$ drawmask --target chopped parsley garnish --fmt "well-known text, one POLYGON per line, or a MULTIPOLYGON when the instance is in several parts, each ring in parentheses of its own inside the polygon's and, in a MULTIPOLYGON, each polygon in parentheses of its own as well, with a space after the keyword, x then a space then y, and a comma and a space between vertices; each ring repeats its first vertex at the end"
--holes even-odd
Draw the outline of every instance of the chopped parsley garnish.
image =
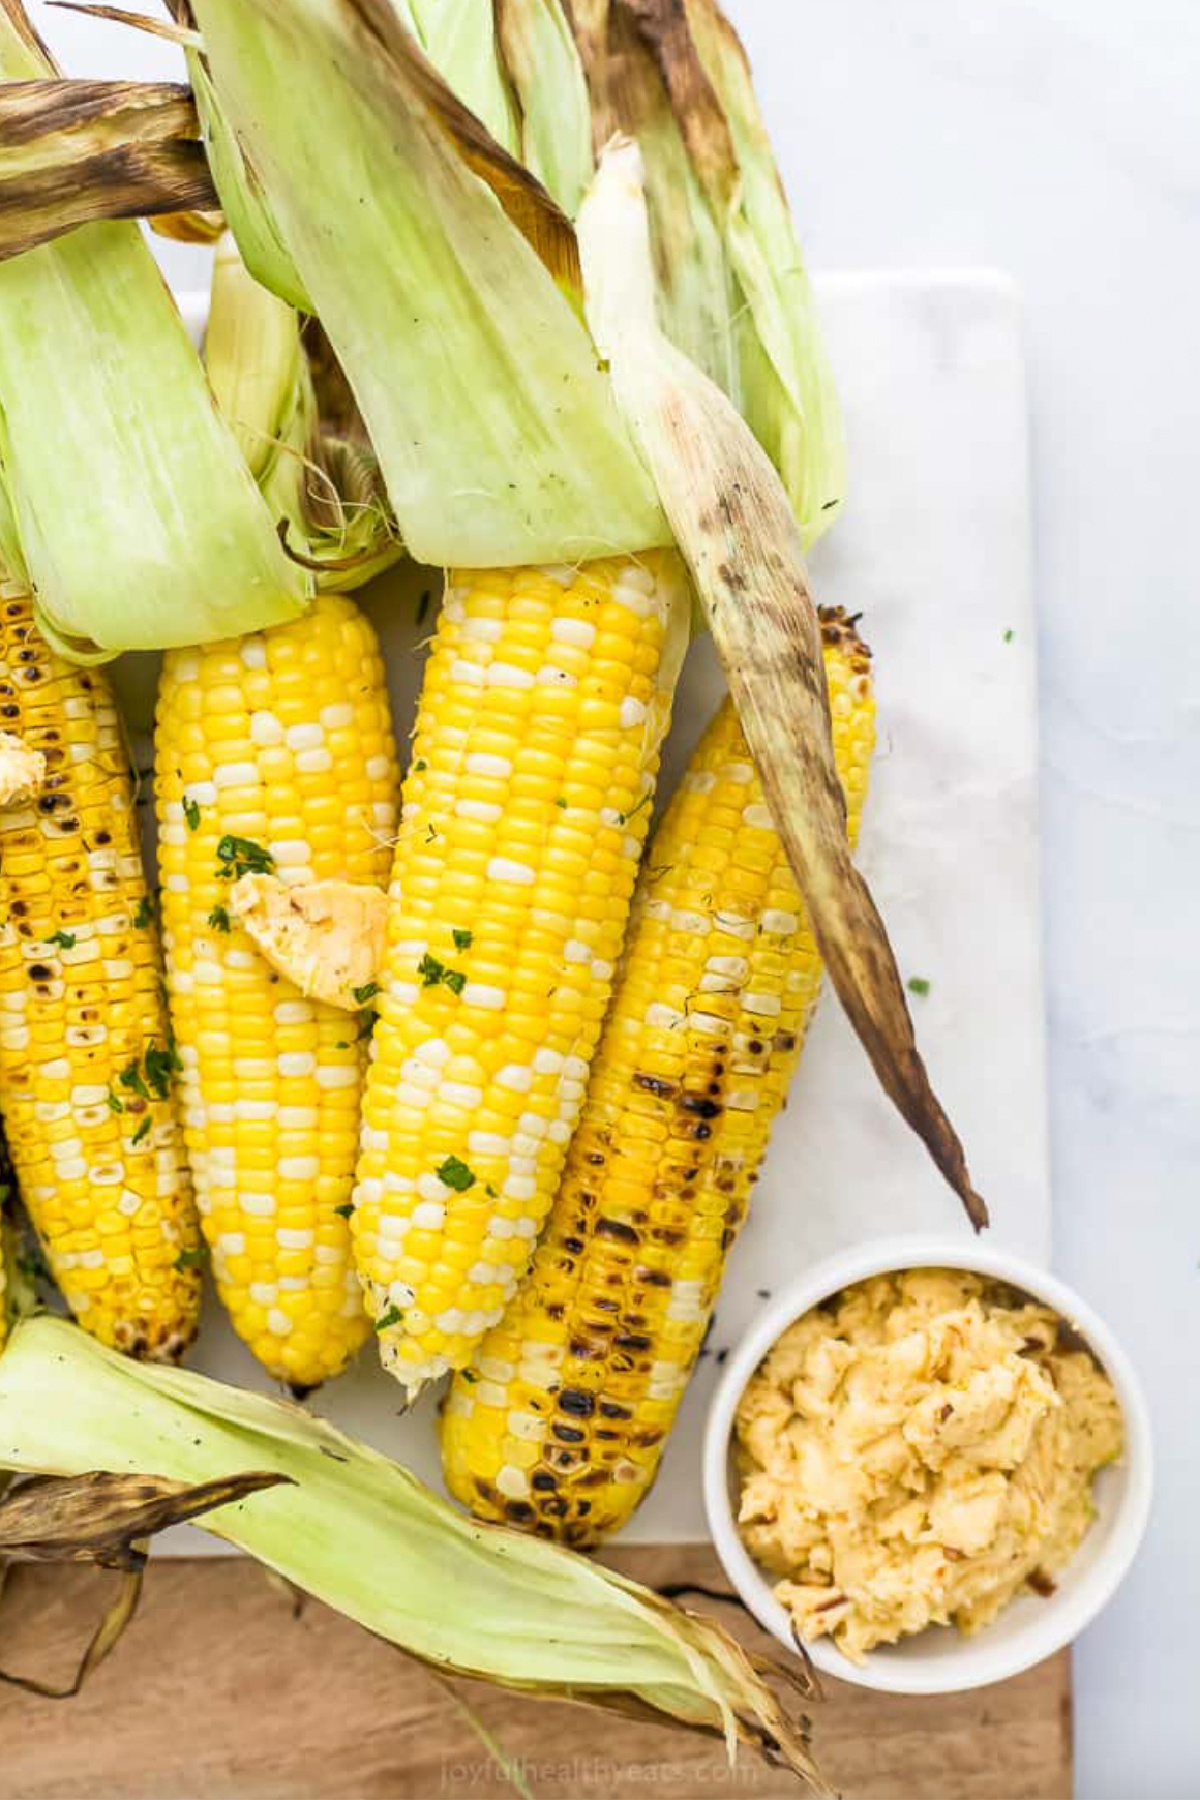
POLYGON ((220 840, 217 847, 217 856, 220 866, 217 872, 220 879, 233 880, 249 873, 269 874, 274 872, 275 866, 274 859, 268 850, 252 840, 226 833, 220 840))
POLYGON ((170 1082, 172 1075, 181 1071, 182 1065, 174 1043, 169 1043, 166 1049, 161 1050, 152 1045, 145 1051, 144 1066, 146 1079, 157 1098, 166 1100, 170 1091, 170 1082))
POLYGON ((356 1035, 355 1043, 369 1039, 372 1035, 379 1016, 378 1010, 367 1007, 360 1010, 358 1015, 359 1021, 359 1029, 356 1035))
POLYGON ((452 936, 454 944, 457 949, 464 950, 470 947, 473 941, 473 933, 470 929, 460 928, 452 928, 452 936))
POLYGON ((346 1219, 352 1218, 355 1209, 354 1202, 347 1202, 339 1205, 333 1209, 336 1215, 346 1219))
POLYGON ((374 1328, 377 1334, 403 1322, 403 1312, 399 1307, 392 1305, 376 1320, 374 1328))
POLYGON ((908 991, 920 997, 927 997, 931 990, 931 984, 928 979, 921 977, 912 977, 907 982, 908 991))
POLYGON ((350 1048, 349 1040, 337 1040, 334 1045, 335 1049, 344 1051, 350 1048))
POLYGON ((124 1088, 148 1100, 151 1096, 142 1073, 138 1059, 134 1058, 118 1075, 118 1082, 124 1088))
POLYGON ((1013 628, 1006 628, 1002 635, 1003 642, 1007 644, 1013 641, 1015 634, 1013 628))
POLYGON ((380 992, 379 983, 372 981, 364 985, 352 989, 353 998, 360 1007, 364 1006, 380 992))
POLYGON ((148 1113, 141 1121, 130 1140, 131 1145, 136 1145, 142 1142, 148 1135, 152 1126, 152 1118, 148 1113))
POLYGON ((75 947, 77 940, 76 935, 59 929, 45 941, 65 949, 69 949, 75 947))
POLYGON ((476 1178, 469 1166, 452 1154, 438 1167, 436 1174, 445 1186, 456 1192, 466 1192, 475 1184, 476 1178))
POLYGON ((413 772, 425 772, 427 768, 426 760, 422 759, 417 761, 413 765, 413 772))
POLYGON ((113 1093, 110 1089, 106 1097, 108 1106, 111 1111, 116 1114, 120 1114, 124 1112, 124 1104, 117 1095, 113 1093))
POLYGON ((466 982, 466 976, 463 972, 452 969, 426 951, 417 967, 417 972, 421 979, 422 985, 428 987, 440 984, 447 986, 454 994, 461 994, 466 982))
POLYGON ((172 1038, 164 1050, 152 1045, 147 1049, 141 1062, 136 1057, 120 1072, 117 1078, 120 1086, 148 1101, 152 1098, 165 1099, 169 1096, 171 1076, 181 1070, 182 1065, 172 1038))
POLYGON ((568 802, 565 797, 560 797, 557 798, 555 803, 558 808, 565 810, 568 806, 568 802))
POLYGON ((194 832, 200 827, 200 806, 195 799, 185 795, 182 804, 186 824, 189 831, 194 832))
POLYGON ((218 904, 213 907, 207 917, 207 924, 215 930, 228 934, 231 930, 230 916, 226 908, 218 904))
POLYGON ((150 925, 152 918, 152 910, 150 901, 148 896, 144 895, 141 899, 132 917, 132 925, 137 928, 145 928, 150 925))
POLYGON ((182 1250, 176 1258, 173 1266, 178 1271, 183 1271, 203 1268, 207 1259, 205 1250, 202 1245, 195 1248, 182 1250))
POLYGON ((479 1378, 478 1374, 472 1369, 463 1369, 458 1372, 461 1380, 468 1384, 474 1384, 478 1382, 479 1378))

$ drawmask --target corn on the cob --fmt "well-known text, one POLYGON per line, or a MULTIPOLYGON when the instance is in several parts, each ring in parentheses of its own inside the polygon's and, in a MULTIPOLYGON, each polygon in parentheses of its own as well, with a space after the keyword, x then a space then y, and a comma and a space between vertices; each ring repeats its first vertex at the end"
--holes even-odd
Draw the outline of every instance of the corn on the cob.
POLYGON ((682 565, 672 552, 593 563, 576 570, 527 568, 452 576, 432 650, 417 722, 393 878, 374 1058, 369 1072, 353 1226, 356 1258, 386 1365, 409 1388, 466 1362, 481 1334, 497 1320, 525 1266, 554 1191, 583 1093, 625 930, 674 683, 686 638, 690 596, 682 565))
POLYGON ((33 623, 31 598, 17 586, 0 582, 0 723, 45 760, 41 793, 0 812, 0 1110, 25 1204, 65 1298, 82 1325, 105 1342, 135 1354, 174 1359, 194 1336, 199 1313, 198 1229, 171 1087, 175 1061, 161 986, 157 935, 143 872, 132 786, 118 718, 104 674, 73 667, 51 652, 33 623))
MULTIPOLYGON (((638 889, 629 946, 558 1197, 527 1281, 451 1389, 442 1424, 443 1465, 451 1491, 482 1517, 505 1520, 578 1544, 592 1543, 624 1524, 651 1484, 716 1298, 727 1250, 740 1226, 771 1128, 795 1068, 821 979, 817 950, 732 706, 727 699, 708 729, 654 839, 638 889)), ((822 616, 836 755, 853 838, 861 813, 875 728, 868 654, 839 610, 822 616)))
POLYGON ((349 599, 326 595, 299 621, 235 640, 166 656, 160 690, 156 749, 162 906, 172 1012, 182 1066, 185 1131, 216 1282, 236 1329, 268 1370, 296 1387, 310 1387, 339 1372, 369 1330, 352 1264, 347 1218, 356 1155, 367 1030, 353 1015, 305 996, 265 962, 229 910, 231 879, 247 870, 275 870, 289 884, 334 877, 383 886, 391 859, 398 774, 383 667, 374 632, 349 599))

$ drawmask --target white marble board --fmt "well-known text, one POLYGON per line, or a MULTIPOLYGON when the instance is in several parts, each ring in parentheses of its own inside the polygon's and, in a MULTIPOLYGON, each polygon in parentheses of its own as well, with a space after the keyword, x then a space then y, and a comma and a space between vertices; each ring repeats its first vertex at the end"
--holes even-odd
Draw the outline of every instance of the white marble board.
MULTIPOLYGON (((976 1184, 990 1202, 996 1237, 1039 1259, 1050 1256, 1050 1214, 1039 889, 1035 635, 1030 577, 1027 430, 1019 298, 1007 278, 977 273, 828 275, 818 284, 847 419, 851 480, 845 513, 812 560, 816 596, 859 613, 876 661, 880 738, 860 857, 887 920, 905 978, 924 978, 930 992, 912 1001, 920 1041, 939 1092, 964 1138, 976 1184)), ((756 1193, 750 1221, 732 1255, 713 1330, 653 1492, 625 1535, 635 1541, 693 1540, 705 1536, 699 1484, 700 1431, 723 1347, 737 1340, 769 1290, 818 1257, 885 1230, 968 1228, 919 1145, 887 1105, 831 994, 826 994, 756 1193)), ((400 1392, 365 1351, 354 1370, 308 1403, 440 1486, 433 1396, 400 1418, 400 1392)), ((438 579, 410 573, 370 604, 388 649, 399 731, 407 731, 420 665, 412 599, 438 579)), ((663 788, 667 792, 722 688, 708 641, 695 643, 684 670, 663 788)), ((268 1385, 212 1303, 192 1366, 250 1387, 268 1385)), ((150 659, 133 658, 117 672, 131 710, 146 716, 150 659)), ((220 1547, 190 1527, 167 1542, 177 1554, 220 1547)))

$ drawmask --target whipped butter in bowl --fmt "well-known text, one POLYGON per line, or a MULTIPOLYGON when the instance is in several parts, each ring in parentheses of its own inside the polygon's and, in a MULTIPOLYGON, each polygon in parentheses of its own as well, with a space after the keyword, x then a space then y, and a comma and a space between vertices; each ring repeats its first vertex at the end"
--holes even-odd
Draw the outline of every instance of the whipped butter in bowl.
POLYGON ((748 1607, 784 1643, 804 1645, 820 1668, 865 1685, 914 1692, 952 1690, 1006 1677, 1066 1644, 1103 1603, 1131 1560, 1144 1525, 1150 1486, 1150 1448, 1144 1406, 1130 1367, 1111 1335, 1075 1295, 1035 1266, 989 1246, 918 1239, 864 1247, 823 1264, 775 1300, 731 1358, 710 1412, 705 1459, 705 1497, 717 1550, 748 1607))

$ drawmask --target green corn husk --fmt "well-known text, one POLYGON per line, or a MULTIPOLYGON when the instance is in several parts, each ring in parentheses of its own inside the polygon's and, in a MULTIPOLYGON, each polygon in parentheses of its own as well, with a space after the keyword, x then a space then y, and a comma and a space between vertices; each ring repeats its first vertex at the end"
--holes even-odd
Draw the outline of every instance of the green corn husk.
POLYGON ((517 108, 497 52, 494 34, 493 0, 389 0, 394 10, 416 37, 427 57, 460 99, 483 124, 495 140, 514 157, 521 152, 521 136, 517 108))
POLYGON ((800 535, 786 494, 771 463, 722 391, 666 339, 656 317, 654 277, 639 148, 631 138, 612 139, 578 223, 592 334, 609 360, 619 403, 650 466, 722 659, 737 710, 836 992, 885 1089, 961 1199, 976 1229, 987 1223, 987 1208, 972 1188, 961 1144, 933 1092, 915 1042, 904 990, 883 923, 847 848, 844 800, 833 756, 819 625, 808 587, 800 535))
POLYGON ((227 224, 234 235, 247 268, 262 285, 299 312, 315 312, 258 183, 254 180, 237 137, 221 110, 203 57, 189 48, 186 60, 210 168, 227 224))
MULTIPOLYGON (((504 204, 520 193, 520 182, 498 178, 505 155, 517 155, 570 218, 575 216, 593 172, 592 140, 601 146, 613 127, 635 135, 643 152, 661 318, 668 336, 720 384, 746 418, 779 469, 808 546, 834 522, 846 483, 840 413, 805 268, 740 45, 712 0, 575 0, 572 30, 561 0, 332 0, 312 12, 303 54, 312 55, 314 18, 318 9, 347 55, 357 29, 384 35, 359 52, 387 64, 380 42, 410 44, 409 60, 428 101, 435 69, 484 131, 486 177, 504 204)), ((182 33, 208 156, 223 205, 250 271, 269 288, 305 312, 315 308, 246 146, 219 99, 194 33, 182 33)), ((48 155, 61 177, 46 197, 47 230, 70 202, 87 214, 114 216, 130 209, 118 183, 107 193, 103 168, 95 170, 53 127, 54 96, 41 102, 47 110, 48 155)), ((125 116, 178 155, 186 147, 187 120, 176 118, 177 102, 153 89, 125 91, 125 116)), ((190 165, 177 167, 168 156, 138 167, 146 212, 206 203, 181 185, 198 177, 190 165)), ((269 89, 254 83, 259 130, 273 136, 279 124, 269 89)), ((346 170, 329 178, 341 184, 344 204, 358 203, 346 170)), ((463 422, 438 415, 439 436, 463 431, 463 422)), ((377 104, 412 106, 393 84, 377 104)), ((132 125, 122 153, 141 150, 132 125)), ((0 184, 0 255, 4 254, 3 186, 0 184)), ((520 484, 512 490, 514 509, 524 507, 520 484)), ((295 0, 281 0, 279 26, 295 0)))
POLYGON ((382 0, 198 0, 196 11, 222 111, 246 144, 286 247, 350 381, 381 465, 401 534, 415 558, 432 563, 484 566, 565 560, 646 549, 670 538, 651 482, 629 439, 572 298, 574 245, 568 222, 547 196, 459 104, 382 0))
POLYGON ((496 7, 495 30, 503 64, 520 106, 520 160, 544 185, 569 218, 575 218, 594 173, 591 114, 586 79, 574 39, 560 0, 501 0, 496 7))
POLYGON ((297 312, 254 280, 243 263, 232 238, 226 234, 216 249, 204 355, 217 407, 231 427, 244 458, 290 548, 313 573, 320 590, 344 591, 362 585, 398 561, 404 550, 386 506, 381 479, 369 444, 324 429, 297 312))
POLYGON ((846 477, 843 425, 835 384, 820 336, 815 301, 743 47, 714 0, 685 0, 685 10, 699 59, 720 101, 731 136, 739 176, 725 222, 732 268, 747 305, 738 312, 742 359, 743 410, 749 423, 775 463, 801 525, 806 548, 832 524, 843 501, 846 477))
POLYGON ((192 1484, 249 1473, 281 1476, 294 1484, 256 1493, 202 1517, 202 1528, 255 1556, 270 1569, 445 1673, 467 1674, 524 1691, 656 1716, 724 1736, 731 1754, 739 1741, 759 1747, 827 1793, 810 1758, 801 1728, 791 1722, 751 1661, 716 1624, 675 1608, 638 1584, 543 1540, 472 1521, 429 1492, 407 1471, 301 1409, 178 1370, 130 1362, 96 1344, 72 1324, 40 1316, 19 1326, 0 1361, 0 1466, 22 1473, 81 1475, 98 1468, 192 1484))
MULTIPOLYGON (((296 616, 308 597, 308 577, 285 556, 263 502, 216 408, 182 322, 135 224, 90 224, 0 264, 0 458, 22 563, 36 594, 39 622, 52 643, 83 661, 130 649, 196 642, 273 624, 296 616)), ((15 0, 0 0, 0 81, 29 80, 56 73, 15 0)))
POLYGON ((654 60, 627 12, 619 9, 610 20, 606 68, 607 88, 612 112, 641 148, 655 271, 658 318, 668 338, 727 393, 734 405, 744 411, 742 364, 744 345, 737 322, 745 310, 725 245, 654 60))
POLYGON ((15 515, 13 511, 2 462, 0 462, 0 571, 27 586, 28 580, 15 515))
POLYGON ((603 136, 616 129, 635 137, 642 151, 663 326, 671 340, 705 370, 741 411, 779 472, 807 548, 834 522, 845 491, 845 450, 840 410, 796 233, 756 99, 743 49, 714 0, 592 0, 572 13, 603 136))

